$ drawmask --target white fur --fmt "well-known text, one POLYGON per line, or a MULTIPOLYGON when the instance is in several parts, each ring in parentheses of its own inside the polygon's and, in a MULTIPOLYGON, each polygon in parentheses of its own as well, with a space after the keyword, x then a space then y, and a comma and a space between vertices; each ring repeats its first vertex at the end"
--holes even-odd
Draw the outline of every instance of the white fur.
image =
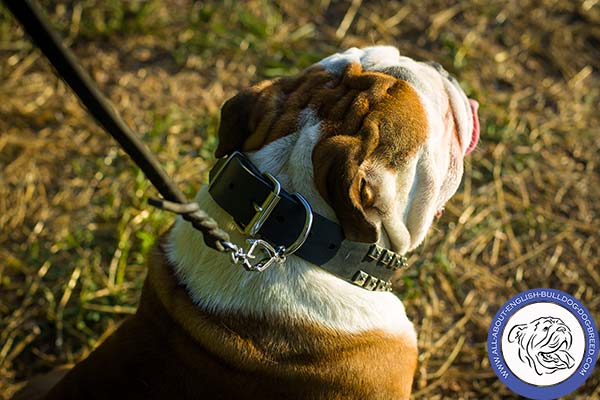
MULTIPOLYGON (((181 282, 185 284, 193 300, 198 306, 211 312, 232 313, 302 322, 330 328, 340 332, 357 333, 378 329, 397 335, 406 334, 416 342, 416 335, 399 299, 392 293, 371 292, 352 285, 295 256, 290 256, 284 264, 276 265, 261 273, 247 272, 239 266, 231 265, 228 255, 218 253, 206 247, 200 234, 190 224, 179 219, 170 234, 167 244, 167 254, 181 282)), ((461 135, 469 128, 464 111, 461 107, 463 93, 448 86, 431 67, 401 56, 394 47, 372 47, 364 49, 353 49, 328 57, 320 62, 329 72, 341 73, 347 64, 353 62, 362 63, 364 69, 377 70, 396 65, 406 67, 423 79, 418 90, 429 119, 429 129, 427 142, 414 159, 405 161, 403 170, 393 172, 376 165, 369 166, 371 183, 378 187, 377 198, 382 208, 377 215, 371 215, 382 228, 380 242, 403 253, 417 246, 423 239, 437 210, 455 191, 462 172, 462 159, 450 152, 447 127, 442 118, 450 102, 460 123, 461 135)), ((288 192, 299 192, 306 197, 315 211, 335 221, 335 213, 319 194, 315 186, 313 177, 312 150, 320 135, 320 123, 313 112, 308 109, 301 114, 297 132, 277 140, 248 155, 260 170, 274 174, 288 192)), ((203 187, 195 200, 230 233, 233 242, 243 244, 245 239, 235 228, 231 217, 220 208, 203 187)))
MULTIPOLYGON (((179 219, 169 236, 167 252, 169 261, 173 263, 180 281, 184 282, 196 304, 212 312, 222 312, 298 321, 347 333, 358 333, 376 329, 397 335, 403 334, 417 341, 412 324, 407 318, 401 301, 392 293, 368 291, 350 284, 295 256, 290 256, 284 264, 274 266, 261 273, 247 272, 238 265, 231 265, 229 256, 209 249, 204 245, 201 235, 188 223, 179 219)), ((314 184, 311 154, 319 135, 319 123, 308 109, 302 117, 302 129, 298 132, 271 143, 249 156, 261 170, 276 175, 286 190, 303 194, 316 212, 335 220, 335 213, 320 196, 314 184)), ((217 205, 204 187, 197 195, 196 200, 230 235, 234 243, 243 244, 245 239, 235 228, 232 218, 217 205)))

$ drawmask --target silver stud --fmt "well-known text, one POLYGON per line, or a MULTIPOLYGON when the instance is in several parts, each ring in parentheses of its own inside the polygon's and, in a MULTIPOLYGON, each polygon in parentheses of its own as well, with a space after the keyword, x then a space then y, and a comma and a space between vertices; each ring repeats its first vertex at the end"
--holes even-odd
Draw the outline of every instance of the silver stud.
POLYGON ((377 291, 386 291, 387 289, 387 281, 382 280, 380 279, 377 284, 376 288, 374 289, 377 291))
POLYGON ((394 256, 390 262, 387 266, 392 269, 398 269, 401 261, 398 255, 394 255, 394 256))
POLYGON ((402 267, 406 267, 408 266, 408 262, 406 257, 404 256, 400 256, 401 266, 402 267))
POLYGON ((379 246, 375 244, 370 247, 368 252, 367 255, 370 258, 374 260, 379 260, 382 254, 384 249, 379 246))
POLYGON ((379 261, 385 265, 389 265, 395 255, 394 253, 388 250, 384 250, 383 255, 379 261))
POLYGON ((362 287, 365 283, 369 277, 369 275, 363 271, 359 270, 354 275, 352 279, 352 283, 362 287))
POLYGON ((376 278, 372 276, 369 276, 369 278, 365 284, 362 287, 368 290, 373 290, 375 289, 377 285, 379 280, 376 278))

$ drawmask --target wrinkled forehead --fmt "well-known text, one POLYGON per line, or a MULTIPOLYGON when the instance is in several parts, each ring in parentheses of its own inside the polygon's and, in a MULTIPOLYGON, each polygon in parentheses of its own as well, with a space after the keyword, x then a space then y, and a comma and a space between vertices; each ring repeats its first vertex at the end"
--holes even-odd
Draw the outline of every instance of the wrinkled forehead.
POLYGON ((463 102, 464 94, 455 78, 447 73, 440 64, 433 62, 422 62, 416 61, 409 57, 401 56, 397 48, 390 46, 376 46, 362 49, 352 48, 342 53, 338 53, 325 58, 319 62, 327 71, 340 74, 349 63, 359 63, 364 70, 381 72, 406 81, 418 92, 425 101, 432 102, 437 109, 443 109, 448 103, 449 97, 454 97, 463 102))
POLYGON ((408 57, 401 56, 399 52, 395 47, 387 46, 378 46, 361 49, 352 48, 342 53, 337 53, 325 58, 319 62, 327 71, 339 74, 343 72, 344 68, 351 63, 357 63, 361 65, 364 70, 382 72, 406 81, 423 94, 430 96, 435 96, 443 85, 442 78, 433 65, 416 61, 408 57))
POLYGON ((541 318, 535 325, 535 327, 539 329, 555 325, 558 325, 562 322, 559 320, 551 317, 547 317, 545 318, 541 318))
MULTIPOLYGON (((328 71, 339 74, 348 63, 359 63, 365 71, 372 71, 381 72, 407 82, 418 94, 432 122, 442 116, 452 115, 452 119, 440 122, 447 130, 456 132, 464 151, 468 152, 473 142, 478 136, 478 128, 476 124, 476 105, 474 109, 468 98, 456 79, 447 72, 440 64, 428 61, 422 62, 401 55, 396 47, 388 46, 375 46, 362 49, 353 48, 341 53, 337 53, 322 60, 318 63, 328 71)), ((444 130, 434 129, 431 133, 435 135, 444 130)))

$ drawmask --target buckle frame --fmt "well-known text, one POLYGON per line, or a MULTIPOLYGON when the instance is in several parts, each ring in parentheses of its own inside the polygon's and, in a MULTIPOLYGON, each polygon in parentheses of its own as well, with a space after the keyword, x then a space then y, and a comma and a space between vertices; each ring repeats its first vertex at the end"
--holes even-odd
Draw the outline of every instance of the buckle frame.
MULTIPOLYGON (((273 188, 261 205, 254 203, 253 206, 256 212, 249 222, 244 226, 241 225, 235 221, 236 226, 241 233, 254 237, 256 235, 275 207, 280 200, 281 184, 272 174, 264 172, 262 175, 272 182, 273 188)), ((224 160, 221 165, 212 178, 209 183, 209 191, 219 178, 221 174, 226 168, 229 163, 236 157, 246 161, 246 157, 239 151, 235 151, 224 160)))
POLYGON ((252 219, 248 223, 244 228, 236 222, 237 228, 244 234, 254 237, 268 218, 280 199, 281 184, 279 182, 274 176, 269 173, 263 173, 263 175, 273 183, 274 187, 267 197, 260 206, 253 202, 253 206, 256 212, 252 219))
POLYGON ((305 219, 302 231, 294 242, 290 245, 286 251, 286 254, 292 254, 298 250, 304 244, 307 239, 312 227, 314 217, 312 211, 312 209, 308 201, 299 193, 295 193, 294 195, 302 205, 305 210, 305 219))

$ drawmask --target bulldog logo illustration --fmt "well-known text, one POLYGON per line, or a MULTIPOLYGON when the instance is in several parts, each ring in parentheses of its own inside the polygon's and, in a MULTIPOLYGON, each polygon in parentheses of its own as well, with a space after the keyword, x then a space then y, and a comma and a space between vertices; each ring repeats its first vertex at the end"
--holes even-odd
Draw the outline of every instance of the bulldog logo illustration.
POLYGON ((570 328, 559 318, 549 317, 540 317, 526 324, 519 324, 511 328, 508 338, 508 342, 519 346, 518 352, 520 360, 534 370, 538 375, 551 374, 558 370, 569 369, 575 367, 575 360, 569 352, 573 341, 570 328))
POLYGON ((597 345, 600 341, 595 323, 590 313, 581 302, 570 294, 551 288, 534 288, 517 294, 504 303, 492 319, 488 333, 488 354, 491 366, 501 382, 514 392, 526 398, 537 399, 559 398, 573 392, 582 385, 592 373, 597 359, 597 345))

